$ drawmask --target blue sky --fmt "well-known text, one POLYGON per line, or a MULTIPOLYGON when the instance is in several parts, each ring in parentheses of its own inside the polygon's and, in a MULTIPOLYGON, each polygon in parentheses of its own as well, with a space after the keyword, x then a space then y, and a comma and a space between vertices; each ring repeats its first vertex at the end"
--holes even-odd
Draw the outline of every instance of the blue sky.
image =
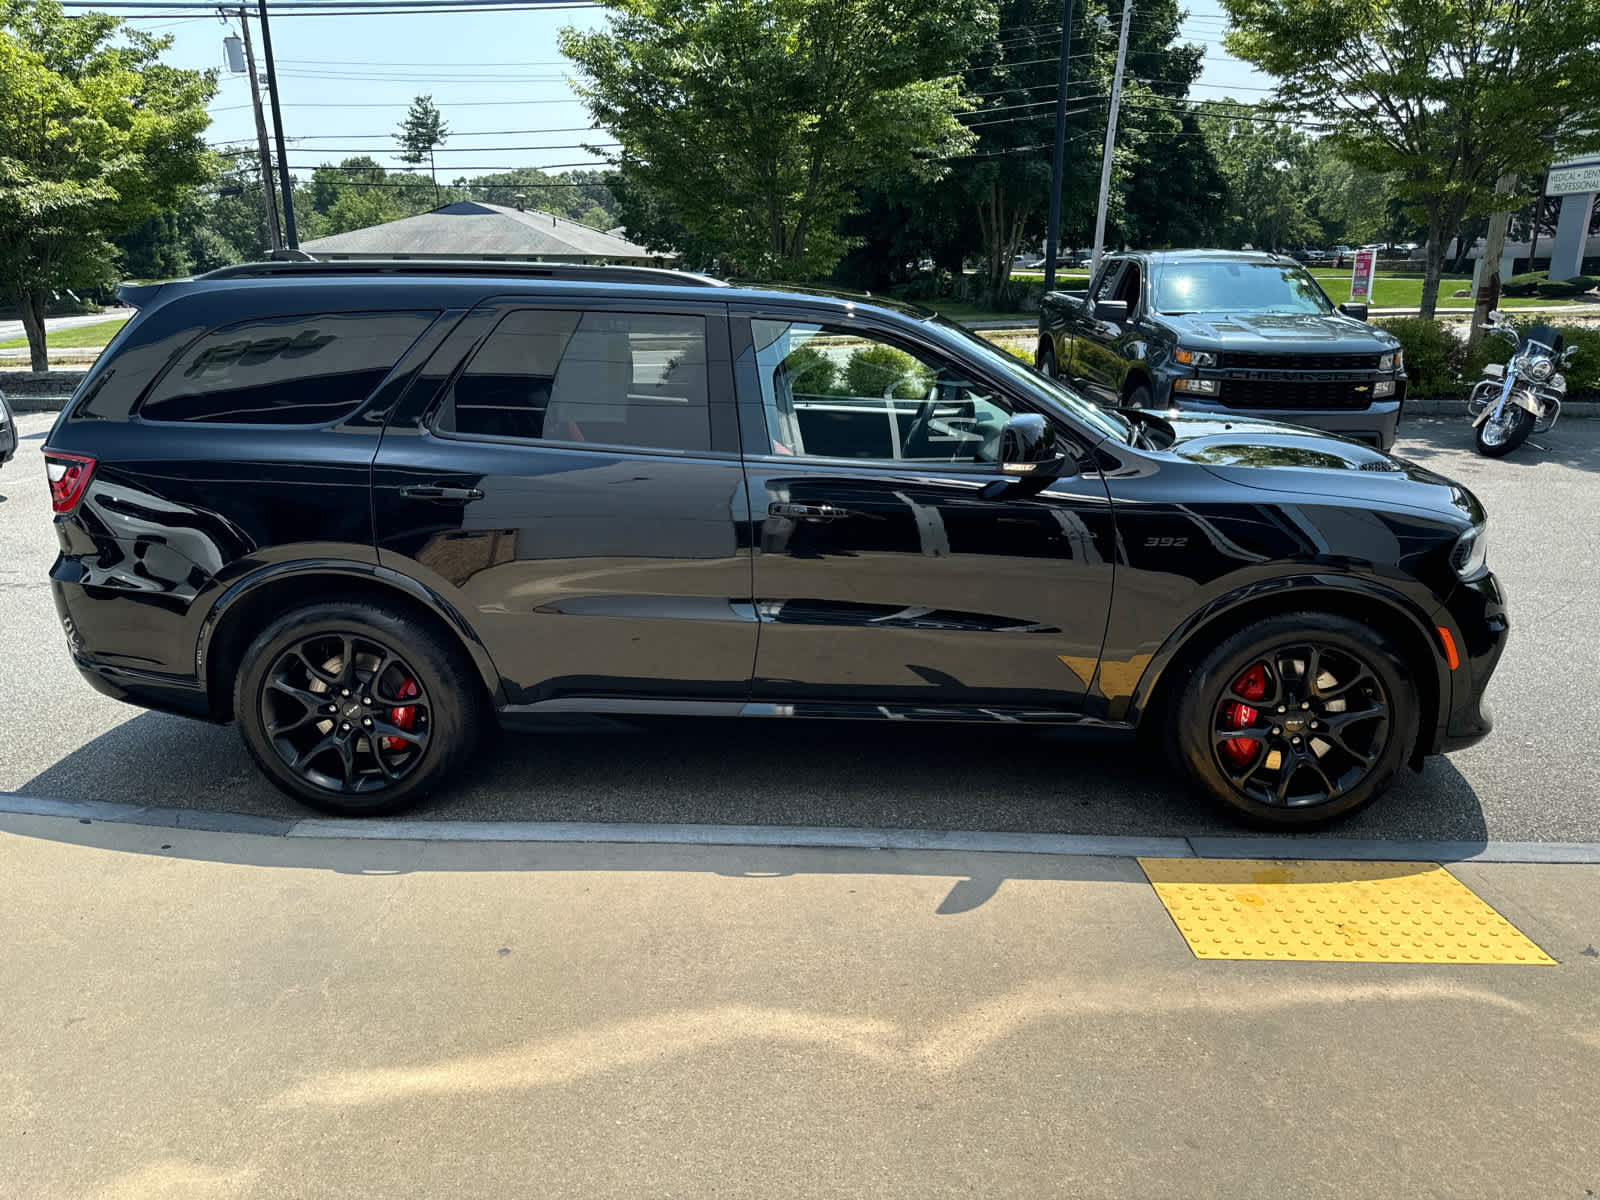
MULTIPOLYGON (((603 162, 579 146, 610 141, 602 131, 588 131, 589 119, 566 82, 571 70, 555 45, 561 27, 598 28, 604 23, 603 9, 575 9, 486 13, 427 13, 357 17, 273 15, 272 29, 291 168, 303 176, 316 164, 363 152, 396 167, 393 134, 413 96, 430 92, 452 131, 439 157, 440 180, 521 166, 554 168, 603 162)), ((1257 99, 1272 81, 1226 55, 1219 43, 1226 23, 1215 0, 1196 0, 1183 29, 1187 40, 1207 43, 1205 72, 1192 95, 1201 99, 1257 99)), ((136 21, 139 28, 174 36, 169 61, 186 68, 222 67, 224 38, 238 26, 213 17, 163 18, 136 21)), ((214 143, 255 144, 245 76, 223 74, 208 137, 214 143)))

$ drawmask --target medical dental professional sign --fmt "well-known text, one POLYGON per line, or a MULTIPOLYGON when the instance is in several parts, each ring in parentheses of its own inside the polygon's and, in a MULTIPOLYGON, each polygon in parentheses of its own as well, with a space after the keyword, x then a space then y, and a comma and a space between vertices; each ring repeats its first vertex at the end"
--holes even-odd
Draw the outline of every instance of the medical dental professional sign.
POLYGON ((1376 250, 1370 249, 1363 249, 1355 252, 1350 297, 1351 303, 1369 303, 1373 276, 1375 272, 1376 250))

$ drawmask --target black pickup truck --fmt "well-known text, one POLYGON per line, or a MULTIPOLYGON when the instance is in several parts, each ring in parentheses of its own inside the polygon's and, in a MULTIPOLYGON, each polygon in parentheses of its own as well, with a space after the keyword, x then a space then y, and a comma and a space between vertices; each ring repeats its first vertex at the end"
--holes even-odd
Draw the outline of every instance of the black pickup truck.
POLYGON ((1095 401, 1110 405, 1244 415, 1306 425, 1370 442, 1386 450, 1393 444, 1407 384, 1398 339, 1365 323, 1365 305, 1334 305, 1314 279, 1291 258, 1266 253, 1189 250, 1107 255, 1085 293, 1048 292, 1043 299, 1035 363, 1044 374, 1067 381, 1095 401))

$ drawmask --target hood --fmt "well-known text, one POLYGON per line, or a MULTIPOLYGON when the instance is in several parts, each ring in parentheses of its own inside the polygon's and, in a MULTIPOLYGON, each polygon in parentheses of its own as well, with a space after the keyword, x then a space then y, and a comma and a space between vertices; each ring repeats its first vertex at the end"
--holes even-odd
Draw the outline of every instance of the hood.
POLYGON ((1254 314, 1198 313, 1163 317, 1186 343, 1218 345, 1229 349, 1242 350, 1264 347, 1279 351, 1289 351, 1298 348, 1325 348, 1337 342, 1339 349, 1354 352, 1387 350, 1399 344, 1392 336, 1366 323, 1342 314, 1254 314))
POLYGON ((1483 519, 1483 508, 1472 494, 1455 482, 1425 468, 1350 439, 1269 421, 1164 413, 1160 419, 1171 429, 1174 439, 1165 451, 1199 465, 1215 476, 1240 485, 1295 494, 1306 500, 1320 495, 1404 506, 1436 513, 1445 509, 1474 525, 1483 519))

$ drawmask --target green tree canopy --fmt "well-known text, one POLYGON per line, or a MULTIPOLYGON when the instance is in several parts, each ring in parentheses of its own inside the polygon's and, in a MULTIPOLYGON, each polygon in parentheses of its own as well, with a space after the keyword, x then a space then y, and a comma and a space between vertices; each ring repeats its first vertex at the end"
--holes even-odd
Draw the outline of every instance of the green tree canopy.
POLYGON ((1600 128, 1592 118, 1600 108, 1600 5, 1593 0, 1222 0, 1235 26, 1226 41, 1229 50, 1280 79, 1274 100, 1278 109, 1326 124, 1333 145, 1352 163, 1389 178, 1417 215, 1426 218, 1429 232, 1423 316, 1432 316, 1447 241, 1467 216, 1492 210, 1496 180, 1508 173, 1538 174, 1552 159, 1600 147, 1600 128))
POLYGON ((900 166, 932 179, 945 171, 941 160, 964 151, 972 139, 954 115, 968 106, 957 73, 973 46, 994 28, 990 0, 611 0, 608 30, 590 33, 564 29, 561 47, 582 72, 579 89, 595 119, 623 144, 619 167, 669 203, 676 219, 691 235, 716 242, 733 268, 753 275, 811 277, 831 269, 845 247, 837 225, 856 203, 855 185, 877 172, 900 166))
POLYGON ((204 107, 215 91, 215 73, 177 70, 160 62, 171 41, 128 28, 115 18, 91 13, 68 20, 54 0, 0 0, 0 294, 20 308, 29 340, 33 370, 46 369, 43 317, 52 291, 100 285, 112 279, 114 252, 110 237, 131 232, 156 213, 173 208, 189 187, 206 178, 216 167, 200 136, 210 121, 204 107))

